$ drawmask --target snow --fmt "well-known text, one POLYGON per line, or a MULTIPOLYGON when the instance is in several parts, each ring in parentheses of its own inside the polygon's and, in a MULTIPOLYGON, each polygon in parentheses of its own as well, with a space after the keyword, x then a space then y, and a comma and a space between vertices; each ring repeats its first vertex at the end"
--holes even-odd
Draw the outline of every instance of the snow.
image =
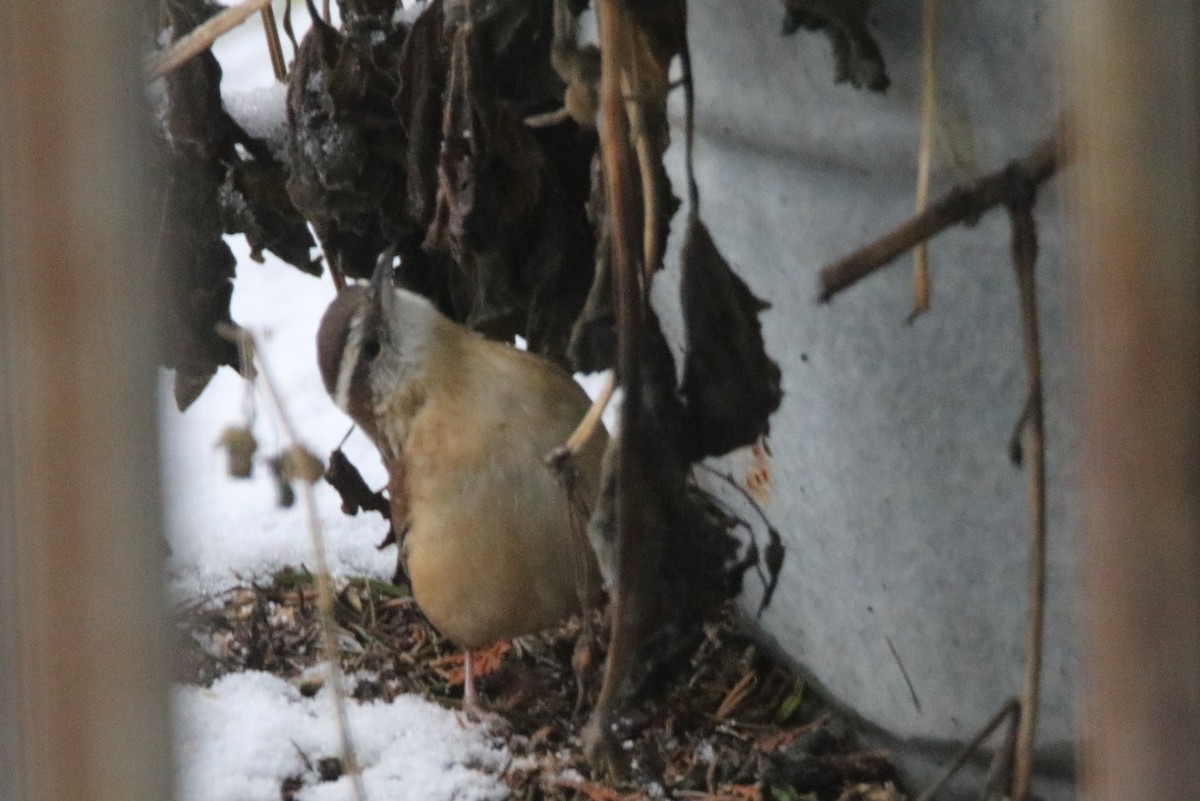
MULTIPOLYGON (((173 696, 177 722, 176 744, 180 757, 177 796, 180 801, 279 801, 282 782, 289 777, 301 778, 305 787, 296 794, 297 801, 345 801, 352 797, 349 776, 322 783, 314 770, 321 760, 339 755, 339 739, 335 728, 331 694, 327 688, 307 699, 295 687, 275 676, 260 672, 248 672, 221 677, 210 689, 188 686, 177 687, 173 696)), ((506 751, 490 743, 476 728, 463 726, 456 714, 413 696, 401 696, 391 703, 350 704, 349 720, 367 798, 394 801, 497 801, 507 796, 506 790, 495 776, 509 760, 506 751)))
POLYGON ((223 89, 222 98, 227 111, 247 133, 256 138, 266 140, 274 153, 282 152, 286 134, 286 84, 274 82, 269 85, 239 91, 223 89))

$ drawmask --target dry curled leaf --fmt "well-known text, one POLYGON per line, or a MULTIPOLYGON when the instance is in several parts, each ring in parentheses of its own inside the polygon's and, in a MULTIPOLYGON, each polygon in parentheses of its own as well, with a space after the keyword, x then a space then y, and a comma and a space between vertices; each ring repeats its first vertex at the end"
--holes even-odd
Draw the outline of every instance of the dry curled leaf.
POLYGON ((341 508, 344 514, 354 516, 361 510, 374 511, 390 521, 391 504, 382 491, 372 491, 366 483, 359 471, 340 448, 331 452, 324 476, 326 482, 335 489, 342 501, 341 508))
POLYGON ((832 47, 835 64, 835 82, 849 82, 852 86, 878 92, 885 92, 890 83, 881 51, 868 26, 868 14, 871 0, 781 0, 785 7, 783 34, 791 34, 802 28, 814 31, 824 31, 832 47))
POLYGON ((310 484, 315 484, 322 476, 325 470, 324 464, 318 457, 305 447, 300 445, 292 445, 283 454, 285 468, 288 478, 294 480, 302 480, 310 484))
POLYGON ((693 213, 689 218, 681 256, 682 269, 681 292, 686 342, 685 362, 680 390, 687 409, 687 455, 691 461, 704 456, 720 455, 741 446, 753 444, 767 433, 770 415, 778 408, 782 398, 780 367, 766 353, 758 315, 769 306, 754 295, 719 252, 705 224, 693 213))
POLYGON ((250 429, 244 426, 230 426, 225 429, 218 439, 216 446, 225 450, 227 462, 227 471, 230 476, 236 478, 248 478, 252 476, 253 468, 253 458, 257 450, 257 441, 250 429))
MULTIPOLYGON (((512 648, 511 641, 503 640, 486 649, 472 652, 472 676, 477 679, 490 675, 498 669, 506 655, 512 648)), ((466 678, 465 667, 465 655, 461 653, 453 653, 435 660, 429 664, 429 668, 445 679, 449 686, 458 686, 463 684, 466 678)))

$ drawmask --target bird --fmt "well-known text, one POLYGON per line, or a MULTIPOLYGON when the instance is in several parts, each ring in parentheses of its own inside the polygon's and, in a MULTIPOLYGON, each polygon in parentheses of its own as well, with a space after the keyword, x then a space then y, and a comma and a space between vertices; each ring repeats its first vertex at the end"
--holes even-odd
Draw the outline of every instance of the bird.
POLYGON ((393 256, 384 253, 369 284, 352 284, 341 290, 324 313, 317 332, 317 357, 323 384, 334 401, 373 441, 387 470, 393 530, 407 532, 401 554, 416 602, 431 624, 466 653, 463 709, 474 716, 481 712, 472 674, 470 652, 507 639, 547 630, 604 599, 596 559, 582 529, 598 493, 606 434, 600 428, 575 455, 579 509, 546 463, 547 456, 564 443, 591 406, 587 395, 569 373, 543 357, 488 339, 445 316, 425 297, 394 285, 393 256))

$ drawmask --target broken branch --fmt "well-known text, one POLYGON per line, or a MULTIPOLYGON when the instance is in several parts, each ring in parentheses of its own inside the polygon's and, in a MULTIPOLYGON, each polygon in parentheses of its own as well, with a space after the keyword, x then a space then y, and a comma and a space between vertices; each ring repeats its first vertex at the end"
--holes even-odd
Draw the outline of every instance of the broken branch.
POLYGON ((925 211, 918 214, 878 239, 846 257, 823 268, 819 273, 820 302, 827 302, 840 292, 889 264, 919 243, 925 241, 956 224, 973 225, 983 213, 1001 204, 1010 202, 1015 183, 1026 183, 1035 188, 1051 177, 1070 155, 1063 145, 1063 137, 1056 135, 1043 140, 1027 155, 1010 163, 997 172, 955 187, 925 211), (1022 175, 1023 181, 1014 182, 1013 175, 1022 175))

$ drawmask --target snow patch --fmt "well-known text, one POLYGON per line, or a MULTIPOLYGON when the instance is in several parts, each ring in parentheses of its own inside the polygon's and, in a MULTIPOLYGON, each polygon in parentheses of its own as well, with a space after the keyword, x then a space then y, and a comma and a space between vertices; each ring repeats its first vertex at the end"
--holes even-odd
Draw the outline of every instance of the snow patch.
POLYGON ((286 109, 287 84, 275 82, 268 85, 244 90, 223 90, 222 97, 225 108, 232 118, 252 137, 266 141, 273 152, 282 152, 287 134, 286 109))
MULTIPOLYGON (((314 770, 320 760, 340 754, 330 691, 324 688, 315 697, 305 698, 291 684, 264 672, 228 674, 208 689, 181 685, 174 689, 175 739, 179 757, 179 801, 279 801, 282 781, 292 776, 300 779, 304 786, 296 796, 299 801, 344 801, 351 797, 351 781, 345 776, 333 782, 321 782, 314 770)), ((491 743, 482 729, 465 723, 452 712, 412 696, 402 696, 389 703, 351 703, 347 710, 367 797, 403 801, 498 801, 509 794, 496 775, 509 760, 506 750, 491 743)))

